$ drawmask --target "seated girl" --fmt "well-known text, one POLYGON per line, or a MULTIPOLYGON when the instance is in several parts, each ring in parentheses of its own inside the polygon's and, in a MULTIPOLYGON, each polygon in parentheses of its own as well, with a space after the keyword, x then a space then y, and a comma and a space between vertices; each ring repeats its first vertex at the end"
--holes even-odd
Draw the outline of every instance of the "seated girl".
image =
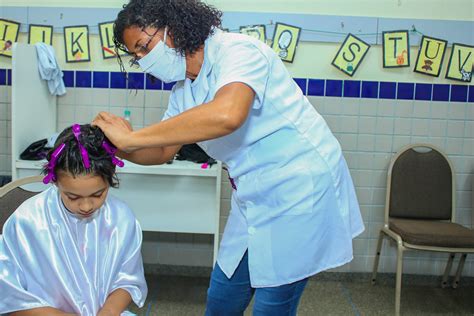
POLYGON ((125 310, 132 300, 142 308, 147 294, 141 253, 142 231, 131 210, 122 202, 108 194, 109 187, 117 187, 118 183, 115 173, 116 164, 122 167, 123 163, 114 156, 115 151, 99 128, 76 124, 61 133, 47 158, 49 162, 44 169, 46 175, 43 182, 55 184, 24 202, 4 224, 3 238, 0 242, 0 314, 27 315, 128 315, 125 310))

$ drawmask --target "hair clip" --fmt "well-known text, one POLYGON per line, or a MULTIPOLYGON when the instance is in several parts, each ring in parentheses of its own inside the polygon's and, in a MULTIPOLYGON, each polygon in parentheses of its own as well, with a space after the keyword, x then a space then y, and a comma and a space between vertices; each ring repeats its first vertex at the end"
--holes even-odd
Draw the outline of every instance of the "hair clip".
POLYGON ((102 142, 102 146, 107 153, 111 156, 112 162, 114 164, 120 167, 122 167, 124 166, 124 162, 123 161, 116 158, 115 154, 117 151, 118 150, 106 141, 105 140, 102 142))
POLYGON ((67 144, 63 143, 55 149, 51 156, 50 160, 47 165, 48 172, 44 178, 43 179, 43 184, 47 184, 52 181, 56 181, 56 176, 54 172, 54 169, 58 158, 66 146, 66 145, 67 144))
POLYGON ((79 137, 81 134, 80 126, 79 124, 75 124, 72 126, 72 130, 75 137, 78 143, 78 145, 83 161, 84 166, 87 170, 88 169, 90 168, 90 164, 89 157, 87 151, 83 145, 81 143, 79 139, 79 137))

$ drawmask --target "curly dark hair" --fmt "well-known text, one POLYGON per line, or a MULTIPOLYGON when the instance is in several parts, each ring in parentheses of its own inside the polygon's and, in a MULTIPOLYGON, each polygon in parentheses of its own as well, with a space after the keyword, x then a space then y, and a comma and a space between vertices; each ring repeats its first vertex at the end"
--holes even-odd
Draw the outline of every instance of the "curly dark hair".
MULTIPOLYGON (((54 169, 54 175, 60 170, 67 172, 74 176, 88 174, 96 175, 101 177, 112 187, 117 188, 119 183, 116 173, 116 167, 113 163, 110 155, 102 146, 102 142, 107 139, 101 129, 95 126, 88 124, 79 126, 81 130, 80 141, 85 148, 88 154, 90 162, 90 168, 86 169, 84 165, 77 141, 74 135, 71 127, 64 129, 59 135, 53 148, 48 153, 46 159, 50 162, 52 153, 63 143, 66 145, 57 160, 54 169)), ((48 164, 44 164, 42 174, 48 174, 48 164)))
POLYGON ((221 22, 222 12, 211 6, 197 0, 132 0, 119 12, 114 24, 114 42, 117 56, 120 56, 118 50, 127 51, 123 38, 123 33, 126 28, 133 26, 137 26, 142 28, 149 27, 154 27, 158 29, 168 26, 168 31, 172 34, 174 43, 176 50, 184 56, 184 54, 192 54, 198 50, 204 43, 207 38, 213 33, 213 29, 221 26, 221 22))

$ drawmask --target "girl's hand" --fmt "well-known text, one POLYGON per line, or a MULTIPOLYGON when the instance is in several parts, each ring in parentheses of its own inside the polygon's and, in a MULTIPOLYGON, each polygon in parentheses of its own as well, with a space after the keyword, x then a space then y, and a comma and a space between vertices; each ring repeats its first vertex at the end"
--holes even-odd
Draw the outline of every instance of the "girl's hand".
POLYGON ((102 309, 98 312, 97 316, 118 316, 116 315, 111 311, 106 309, 102 309))
POLYGON ((130 141, 133 130, 129 122, 122 118, 111 113, 105 112, 100 112, 95 118, 92 123, 92 125, 98 126, 104 133, 109 140, 120 150, 126 152, 130 152, 134 150, 130 145, 130 141))

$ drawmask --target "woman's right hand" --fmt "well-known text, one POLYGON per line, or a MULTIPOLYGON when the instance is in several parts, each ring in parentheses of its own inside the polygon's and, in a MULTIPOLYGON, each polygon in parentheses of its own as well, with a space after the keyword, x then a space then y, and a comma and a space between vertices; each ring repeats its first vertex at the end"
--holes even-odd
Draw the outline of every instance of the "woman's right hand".
POLYGON ((106 136, 112 143, 116 147, 120 150, 124 152, 130 152, 134 150, 134 149, 129 142, 131 134, 133 131, 132 127, 128 121, 118 116, 111 113, 105 112, 100 112, 95 118, 91 124, 97 126, 102 130, 106 136))

